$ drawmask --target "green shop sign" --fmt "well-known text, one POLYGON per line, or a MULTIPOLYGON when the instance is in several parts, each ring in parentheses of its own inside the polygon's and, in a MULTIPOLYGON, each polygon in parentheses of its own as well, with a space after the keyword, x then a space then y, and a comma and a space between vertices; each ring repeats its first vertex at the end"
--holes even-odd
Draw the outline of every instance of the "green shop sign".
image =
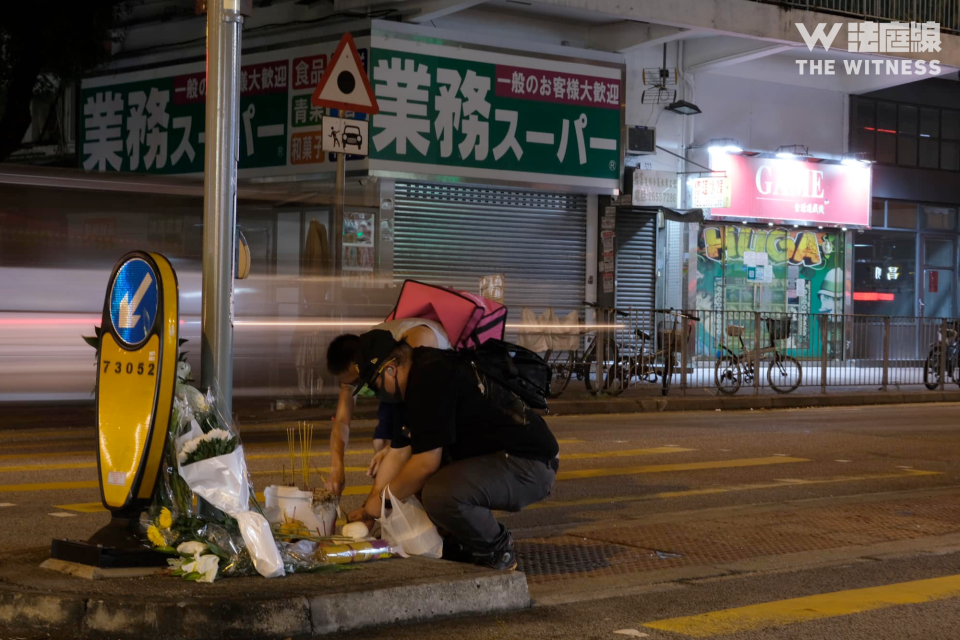
POLYGON ((372 39, 371 81, 381 110, 372 120, 370 148, 370 171, 383 176, 425 175, 558 184, 609 189, 619 189, 621 141, 622 66, 580 63, 436 44, 434 39, 414 39, 375 34, 372 39))
MULTIPOLYGON (((454 178, 472 182, 554 184, 602 191, 619 189, 621 170, 621 126, 624 95, 622 64, 537 58, 447 44, 414 36, 379 32, 374 21, 374 34, 357 41, 381 109, 370 124, 370 158, 348 158, 347 169, 387 177, 454 178)), ((201 174, 204 162, 206 79, 203 61, 179 66, 86 79, 82 82, 78 164, 86 170, 171 174, 201 174)), ((335 156, 321 151, 323 109, 311 107, 310 98, 336 46, 335 41, 242 57, 239 133, 241 177, 333 172, 335 156)))

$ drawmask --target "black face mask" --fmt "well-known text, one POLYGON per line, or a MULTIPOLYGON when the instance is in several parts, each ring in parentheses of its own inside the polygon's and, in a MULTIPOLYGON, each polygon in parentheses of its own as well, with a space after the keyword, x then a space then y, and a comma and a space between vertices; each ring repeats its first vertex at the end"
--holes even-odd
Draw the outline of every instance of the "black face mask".
POLYGON ((403 402, 403 397, 400 391, 398 381, 395 377, 395 389, 393 393, 388 392, 385 388, 385 372, 382 372, 380 378, 377 391, 377 397, 382 403, 389 404, 398 404, 403 402))

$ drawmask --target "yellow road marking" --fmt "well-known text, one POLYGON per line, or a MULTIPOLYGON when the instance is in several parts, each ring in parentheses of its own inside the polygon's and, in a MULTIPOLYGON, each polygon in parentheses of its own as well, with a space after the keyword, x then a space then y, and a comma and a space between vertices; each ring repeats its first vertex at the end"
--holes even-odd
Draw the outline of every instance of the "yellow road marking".
MULTIPOLYGON (((564 455, 562 459, 569 460, 614 457, 625 457, 695 451, 691 449, 674 447, 659 447, 644 449, 603 451, 604 452, 570 454, 564 455)), ((96 461, 83 463, 64 463, 10 466, 6 467, 0 466, 0 472, 60 470, 75 469, 96 469, 96 461)), ((92 456, 94 452, 67 452, 64 453, 14 454, 0 455, 0 460, 78 456, 92 456)), ((281 453, 257 454, 249 454, 245 456, 247 460, 280 460, 289 458, 289 452, 281 453)), ((371 455, 375 453, 373 449, 347 450, 346 455, 371 455)), ((347 471, 366 472, 368 467, 347 467, 347 471)), ((324 451, 313 455, 311 459, 318 458, 326 458, 327 453, 324 451)), ((279 469, 275 471, 252 472, 255 474, 281 473, 279 469)), ((328 472, 329 468, 322 468, 321 471, 328 472)))
POLYGON ((19 484, 0 485, 0 493, 7 492, 27 492, 53 490, 63 490, 80 489, 99 488, 99 481, 78 481, 76 482, 58 482, 19 484))
POLYGON ((85 469, 96 468, 96 463, 84 462, 79 463, 70 463, 30 465, 4 466, 0 466, 0 473, 7 472, 18 472, 37 471, 56 470, 79 469, 85 469))
POLYGON ((91 436, 95 435, 95 428, 91 427, 78 427, 73 429, 49 431, 51 430, 36 430, 27 428, 21 429, 7 430, 0 432, 0 440, 8 440, 17 438, 27 436, 31 439, 59 439, 65 436, 91 436))
POLYGON ((562 471, 557 474, 557 480, 581 479, 603 477, 698 470, 734 468, 804 462, 809 462, 809 459, 788 457, 775 457, 768 457, 684 463, 614 468, 605 468, 568 471, 562 471))
POLYGON ((589 498, 565 501, 549 500, 528 506, 525 510, 600 505, 629 502, 644 501, 725 493, 787 487, 795 485, 809 485, 903 478, 913 476, 923 476, 942 475, 942 472, 912 470, 908 473, 900 473, 834 477, 804 480, 788 479, 778 479, 771 483, 746 484, 666 492, 635 496, 618 496, 603 498, 589 498))
MULTIPOLYGON (((91 502, 89 503, 78 503, 59 505, 55 505, 55 508, 86 513, 94 513, 107 512, 107 509, 103 507, 101 502, 91 502)), ((366 495, 370 492, 372 485, 366 486, 356 486, 346 487, 343 493, 344 496, 366 495)), ((264 493, 260 492, 255 495, 262 505, 265 503, 265 498, 264 493)), ((95 482, 93 486, 97 486, 95 482)))
POLYGON ((95 451, 74 451, 61 453, 49 452, 36 453, 16 454, 4 454, 0 455, 0 460, 32 459, 37 458, 68 457, 75 456, 82 456, 86 457, 95 455, 95 451))
MULTIPOLYGON (((270 469, 272 470, 253 471, 249 471, 250 475, 279 475, 284 470, 280 469, 270 469)), ((321 473, 330 473, 330 467, 314 467, 310 466, 310 474, 321 473)), ((346 467, 343 469, 347 472, 367 472, 369 467, 365 466, 361 467, 346 467)), ((298 470, 297 473, 302 476, 302 471, 298 470)), ((290 470, 286 470, 286 474, 290 474, 290 470)))
POLYGON ((604 452, 586 453, 564 454, 560 458, 565 461, 570 460, 615 457, 626 457, 674 453, 696 451, 693 449, 674 447, 656 447, 654 448, 606 451, 604 452))
POLYGON ((956 597, 960 596, 960 575, 949 576, 803 597, 711 612, 690 616, 645 623, 644 627, 701 638, 731 634, 854 614, 905 604, 917 604, 956 597))

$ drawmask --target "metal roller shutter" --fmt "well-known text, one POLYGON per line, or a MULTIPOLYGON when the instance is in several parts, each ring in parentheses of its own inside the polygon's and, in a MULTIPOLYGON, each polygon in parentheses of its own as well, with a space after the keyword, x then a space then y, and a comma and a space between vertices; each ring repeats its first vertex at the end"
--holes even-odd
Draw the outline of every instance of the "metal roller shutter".
POLYGON ((454 185, 398 182, 395 187, 395 221, 394 276, 399 280, 409 278, 475 292, 480 276, 499 273, 505 274, 505 304, 514 309, 527 307, 540 311, 551 306, 558 314, 580 307, 584 296, 586 228, 586 199, 585 195, 516 191, 454 185))
POLYGON ((616 225, 617 250, 616 255, 616 306, 624 308, 651 309, 655 307, 656 283, 656 270, 657 216, 655 212, 647 212, 628 209, 618 211, 616 225))

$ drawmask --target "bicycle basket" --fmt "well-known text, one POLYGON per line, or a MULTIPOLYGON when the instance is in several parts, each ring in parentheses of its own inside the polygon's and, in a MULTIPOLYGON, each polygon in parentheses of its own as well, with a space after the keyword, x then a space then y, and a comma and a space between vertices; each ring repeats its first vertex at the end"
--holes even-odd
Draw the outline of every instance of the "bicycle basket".
POLYGON ((787 317, 788 318, 765 318, 764 320, 767 326, 767 330, 772 340, 783 340, 790 337, 791 325, 791 318, 787 317))

